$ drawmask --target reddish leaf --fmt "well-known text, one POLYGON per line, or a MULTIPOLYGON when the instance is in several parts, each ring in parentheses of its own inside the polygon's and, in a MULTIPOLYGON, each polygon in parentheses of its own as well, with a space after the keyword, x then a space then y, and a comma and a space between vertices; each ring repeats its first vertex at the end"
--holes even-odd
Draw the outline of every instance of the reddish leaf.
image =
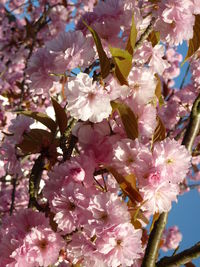
POLYGON ((193 28, 193 38, 189 40, 189 46, 187 54, 182 64, 183 64, 199 49, 200 45, 200 15, 195 15, 195 24, 193 28))
POLYGON ((154 132, 153 139, 153 143, 155 143, 157 141, 161 141, 165 139, 166 135, 166 130, 164 125, 160 118, 161 117, 157 117, 157 126, 154 132))
POLYGON ((41 149, 51 143, 53 138, 52 133, 42 129, 31 129, 30 131, 23 136, 23 140, 22 141, 18 146, 25 154, 28 153, 37 153, 41 152, 41 149))
POLYGON ((132 22, 131 29, 128 41, 126 47, 126 49, 132 56, 133 54, 136 42, 137 36, 137 31, 134 19, 134 14, 132 17, 132 22))
POLYGON ((160 41, 160 33, 156 31, 152 31, 149 35, 147 39, 150 43, 151 42, 153 47, 159 43, 160 41))
POLYGON ((107 167, 107 168, 112 174, 113 175, 120 186, 122 190, 130 199, 133 203, 140 202, 144 201, 138 190, 132 186, 130 182, 126 180, 124 176, 118 173, 115 169, 111 167, 107 167))
POLYGON ((67 120, 67 115, 64 108, 58 103, 55 99, 51 98, 55 113, 56 117, 56 121, 59 127, 59 129, 62 135, 64 133, 67 127, 68 119, 67 120))
POLYGON ((97 51, 99 56, 101 71, 101 75, 103 79, 107 77, 109 75, 111 67, 110 61, 105 52, 103 49, 103 47, 100 39, 97 33, 92 27, 88 26, 86 22, 84 20, 83 22, 91 33, 93 37, 94 41, 96 45, 97 51))
POLYGON ((32 111, 21 111, 16 113, 21 114, 22 114, 26 116, 30 117, 41 123, 51 130, 53 132, 57 131, 56 130, 56 126, 57 128, 56 124, 53 119, 52 119, 46 114, 38 112, 32 111))
POLYGON ((138 136, 138 126, 137 119, 134 113, 133 112, 126 104, 112 101, 111 103, 113 110, 117 110, 119 113, 123 124, 128 138, 135 140, 138 136))
POLYGON ((132 56, 128 51, 117 48, 110 47, 110 51, 112 55, 115 65, 115 75, 121 85, 128 85, 127 78, 129 74, 132 67, 132 56))

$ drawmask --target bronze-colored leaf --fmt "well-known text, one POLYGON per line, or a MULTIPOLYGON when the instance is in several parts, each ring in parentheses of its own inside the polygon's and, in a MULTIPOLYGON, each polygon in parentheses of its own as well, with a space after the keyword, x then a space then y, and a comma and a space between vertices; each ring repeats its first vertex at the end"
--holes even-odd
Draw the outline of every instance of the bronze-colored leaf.
POLYGON ((43 148, 49 145, 52 141, 53 136, 52 133, 42 129, 31 129, 29 132, 23 135, 23 139, 21 143, 17 145, 25 154, 28 153, 37 153, 41 152, 42 148, 43 148))
POLYGON ((153 143, 155 143, 157 141, 161 141, 165 139, 166 135, 166 130, 164 125, 161 119, 159 118, 161 117, 157 117, 157 126, 154 132, 153 139, 153 143))
POLYGON ((121 85, 128 85, 127 78, 129 74, 132 67, 132 57, 128 51, 117 48, 110 47, 110 51, 112 55, 115 65, 115 75, 121 85))
POLYGON ((113 175, 120 186, 123 192, 129 197, 133 204, 135 204, 137 202, 142 202, 143 200, 143 199, 138 190, 131 185, 131 183, 126 180, 124 176, 119 173, 113 168, 109 166, 110 167, 106 167, 112 174, 113 175))
POLYGON ((68 120, 67 115, 64 108, 54 99, 52 97, 51 99, 54 109, 56 117, 56 121, 59 127, 59 129, 62 135, 64 133, 67 127, 68 120))
POLYGON ((150 43, 151 42, 153 47, 159 43, 160 41, 160 33, 157 31, 152 31, 149 35, 147 39, 150 43))
POLYGON ((126 50, 131 54, 129 55, 133 55, 134 50, 136 42, 137 36, 137 31, 134 19, 134 14, 132 17, 132 22, 130 34, 128 40, 126 47, 126 50))
POLYGON ((94 41, 96 45, 97 51, 99 56, 101 71, 101 75, 103 79, 107 77, 109 75, 111 67, 110 61, 105 52, 103 49, 103 47, 100 39, 96 31, 91 27, 84 21, 83 22, 91 33, 93 37, 94 41))
POLYGON ((21 111, 16 113, 21 114, 22 114, 26 116, 30 117, 41 123, 51 130, 53 132, 55 132, 57 127, 57 126, 53 119, 52 119, 46 114, 38 112, 32 111, 21 111))
POLYGON ((200 15, 195 15, 195 23, 193 29, 193 38, 189 40, 189 46, 187 54, 182 64, 183 64, 198 50, 200 46, 200 15))
POLYGON ((138 126, 137 119, 135 115, 131 109, 126 104, 113 101, 111 103, 113 110, 117 110, 119 113, 123 124, 128 138, 135 140, 138 136, 138 126))
POLYGON ((157 82, 155 93, 156 97, 157 95, 158 100, 159 100, 162 94, 162 83, 159 76, 158 75, 158 74, 155 75, 157 82))

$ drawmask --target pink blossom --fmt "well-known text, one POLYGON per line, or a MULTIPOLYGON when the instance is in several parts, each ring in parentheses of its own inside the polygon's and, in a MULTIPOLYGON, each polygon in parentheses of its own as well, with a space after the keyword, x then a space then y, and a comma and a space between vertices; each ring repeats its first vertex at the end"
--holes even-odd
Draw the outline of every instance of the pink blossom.
POLYGON ((130 90, 130 100, 127 101, 131 103, 130 106, 134 108, 133 109, 136 113, 137 106, 140 105, 144 105, 153 100, 153 98, 155 94, 156 84, 156 80, 152 72, 147 68, 132 68, 132 69, 128 77, 129 86, 130 90))
POLYGON ((51 88, 53 84, 53 82, 57 80, 57 77, 51 74, 55 73, 56 66, 55 65, 55 55, 51 54, 46 48, 40 48, 30 59, 29 63, 28 64, 27 72, 30 76, 32 83, 31 85, 33 89, 35 89, 40 93, 42 92, 41 89, 47 90, 51 88))
POLYGON ((200 1, 198 0, 192 0, 194 6, 193 9, 194 7, 193 13, 196 14, 200 14, 200 1))
POLYGON ((31 118, 27 117, 23 115, 20 115, 15 118, 16 119, 11 120, 11 124, 8 128, 8 130, 13 136, 8 138, 10 141, 15 144, 19 144, 22 140, 23 139, 23 135, 24 133, 30 131, 29 126, 34 123, 34 120, 31 118))
POLYGON ((160 178, 155 176, 153 177, 149 177, 150 184, 141 188, 140 191, 142 194, 144 203, 141 208, 142 210, 146 211, 151 212, 151 214, 166 212, 168 212, 171 208, 171 202, 177 200, 176 196, 179 194, 179 188, 177 184, 173 184, 166 181, 159 183, 158 182, 160 178))
POLYGON ((6 171, 10 174, 15 175, 13 174, 17 174, 21 175, 22 172, 21 169, 20 161, 17 159, 16 152, 14 144, 9 143, 11 142, 5 141, 2 145, 0 149, 0 157, 3 161, 4 160, 5 165, 4 167, 5 171, 6 171))
POLYGON ((131 266, 134 262, 142 256, 143 250, 141 244, 141 230, 135 230, 132 225, 133 224, 127 223, 123 223, 125 224, 121 224, 114 228, 109 230, 103 234, 99 240, 97 240, 97 245, 98 251, 104 255, 104 260, 109 266, 113 267, 117 267, 120 265, 123 267, 127 266, 131 266))
POLYGON ((107 192, 108 193, 102 193, 95 196, 91 199, 90 204, 90 210, 92 211, 93 217, 92 224, 92 228, 94 227, 97 232, 97 234, 101 234, 102 231, 105 230, 122 223, 130 222, 130 215, 127 209, 128 208, 127 206, 116 194, 107 192))
POLYGON ((167 179, 173 183, 178 183, 182 182, 186 175, 188 171, 189 170, 191 157, 189 153, 186 148, 182 145, 181 145, 176 141, 168 138, 164 140, 164 141, 156 143, 154 146, 153 153, 154 163, 156 168, 160 173, 162 177, 166 177, 167 179))
POLYGON ((163 75, 163 77, 165 81, 168 85, 170 87, 174 86, 174 81, 171 80, 175 78, 180 74, 180 67, 179 65, 182 60, 182 55, 177 52, 176 52, 174 48, 171 47, 166 50, 166 56, 167 60, 170 65, 164 72, 163 75))
POLYGON ((68 103, 67 109, 68 109, 72 117, 83 120, 84 121, 89 120, 92 122, 101 122, 104 118, 108 118, 111 113, 112 109, 110 103, 110 98, 108 93, 102 87, 92 80, 88 75, 83 73, 79 73, 76 78, 72 79, 67 85, 66 92, 68 103))
POLYGON ((142 141, 144 141, 148 142, 150 138, 151 139, 153 135, 157 124, 156 115, 156 109, 153 105, 150 104, 146 105, 141 109, 141 113, 139 114, 138 123, 139 133, 142 141))
POLYGON ((198 90, 200 86, 200 63, 199 59, 193 59, 191 62, 191 67, 192 79, 194 83, 194 85, 198 90))
POLYGON ((116 169, 119 172, 127 175, 133 173, 140 179, 142 179, 142 177, 146 177, 152 165, 152 155, 150 151, 146 146, 141 144, 138 140, 133 141, 130 139, 122 139, 116 143, 113 148, 113 157, 112 164, 116 169))
POLYGON ((159 44, 153 47, 152 48, 152 44, 149 42, 145 41, 142 46, 142 47, 137 50, 135 56, 134 54, 134 59, 137 65, 137 61, 140 60, 140 62, 148 63, 154 73, 159 73, 157 74, 162 75, 165 70, 166 69, 170 67, 170 65, 167 61, 166 59, 163 59, 165 51, 165 49, 163 45, 159 45, 159 44))
POLYGON ((174 226, 164 231, 163 236, 164 242, 161 247, 163 251, 166 251, 171 249, 175 249, 179 246, 179 242, 180 243, 182 239, 182 235, 179 230, 177 226, 174 226))
POLYGON ((194 17, 192 13, 193 4, 191 0, 186 0, 188 1, 182 0, 163 0, 159 3, 158 16, 158 20, 156 24, 156 29, 160 31, 161 36, 161 40, 167 42, 171 45, 176 45, 181 44, 184 40, 188 40, 192 38, 193 34, 194 17))
POLYGON ((159 113, 158 113, 167 130, 172 130, 176 124, 179 120, 180 110, 179 100, 177 97, 173 97, 168 101, 159 109, 159 113))
POLYGON ((61 189, 54 197, 51 203, 50 204, 52 211, 56 213, 54 219, 58 225, 59 229, 63 230, 66 233, 70 233, 76 229, 76 227, 84 225, 90 217, 90 213, 87 209, 89 205, 89 198, 86 193, 86 191, 81 185, 75 184, 72 182, 66 186, 61 189))
POLYGON ((32 266, 37 267, 42 266, 46 267, 52 264, 56 263, 56 262, 58 258, 60 249, 64 246, 64 242, 62 238, 57 233, 53 232, 50 228, 46 228, 43 226, 37 226, 39 227, 32 228, 30 233, 26 235, 22 246, 14 251, 11 256, 11 257, 15 259, 18 264, 23 264, 23 266, 32 266))
POLYGON ((56 60, 58 65, 60 62, 62 66, 63 64, 63 71, 67 70, 71 70, 79 66, 88 66, 93 59, 94 59, 95 53, 93 47, 93 42, 91 38, 89 38, 85 37, 81 31, 77 31, 73 32, 69 31, 70 32, 61 32, 58 36, 57 38, 52 40, 47 43, 47 48, 51 51, 58 53, 59 57, 58 56, 56 60))

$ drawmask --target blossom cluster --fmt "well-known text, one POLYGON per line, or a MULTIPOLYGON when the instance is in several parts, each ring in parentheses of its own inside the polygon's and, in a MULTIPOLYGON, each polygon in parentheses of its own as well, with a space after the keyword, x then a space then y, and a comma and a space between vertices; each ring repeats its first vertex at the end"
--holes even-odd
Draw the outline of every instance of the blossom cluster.
MULTIPOLYGON (((148 226, 153 216, 153 222, 159 214, 170 211, 174 201, 178 202, 178 196, 189 190, 188 180, 200 181, 199 168, 199 135, 195 138, 192 156, 182 143, 194 101, 198 95, 200 83, 199 74, 200 70, 199 49, 189 58, 192 78, 190 83, 175 89, 175 78, 180 75, 182 56, 177 50, 178 45, 190 40, 196 35, 194 28, 200 12, 198 0, 171 0, 149 1, 145 0, 67 1, 35 1, 1 1, 0 12, 3 18, 0 28, 0 89, 1 93, 0 122, 1 133, 0 160, 0 218, 1 222, 0 237, 0 267, 34 267, 55 265, 61 267, 79 266, 110 267, 139 267, 142 263, 149 237, 148 226), (65 30, 73 21, 75 30, 65 30)), ((164 232, 160 246, 164 251, 177 248, 182 237, 177 226, 173 226, 164 232)))

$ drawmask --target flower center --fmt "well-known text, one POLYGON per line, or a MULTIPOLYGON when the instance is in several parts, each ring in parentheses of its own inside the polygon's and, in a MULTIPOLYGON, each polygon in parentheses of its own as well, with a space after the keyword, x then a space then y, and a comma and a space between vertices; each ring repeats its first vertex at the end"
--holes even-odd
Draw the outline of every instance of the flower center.
POLYGON ((44 239, 39 242, 39 246, 43 251, 47 246, 47 241, 44 239))

